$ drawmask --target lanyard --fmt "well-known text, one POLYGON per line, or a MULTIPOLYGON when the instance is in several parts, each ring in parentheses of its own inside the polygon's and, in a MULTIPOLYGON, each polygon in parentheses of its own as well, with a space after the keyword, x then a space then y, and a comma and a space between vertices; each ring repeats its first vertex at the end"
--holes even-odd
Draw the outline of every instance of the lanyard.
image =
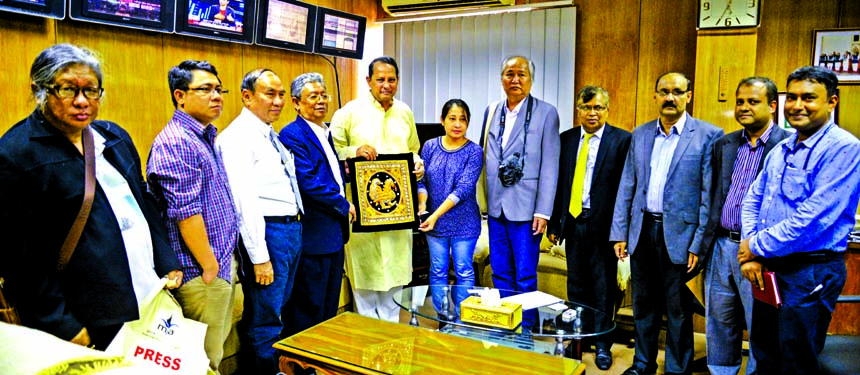
MULTIPOLYGON (((532 109, 533 103, 533 99, 529 94, 527 104, 526 115, 524 123, 524 129, 523 154, 522 160, 524 165, 527 138, 529 126, 531 119, 532 109)), ((506 121, 506 111, 504 107, 501 108, 500 125, 500 131, 498 139, 499 151, 499 164, 501 165, 503 160, 502 155, 503 146, 502 145, 502 138, 504 137, 504 133, 506 121)), ((506 105, 506 100, 502 102, 502 106, 506 105)))

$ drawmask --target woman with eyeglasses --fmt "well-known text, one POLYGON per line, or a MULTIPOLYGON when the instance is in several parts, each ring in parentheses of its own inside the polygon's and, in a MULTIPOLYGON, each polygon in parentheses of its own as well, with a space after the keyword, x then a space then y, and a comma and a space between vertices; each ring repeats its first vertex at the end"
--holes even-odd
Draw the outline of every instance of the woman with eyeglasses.
POLYGON ((138 305, 145 295, 159 285, 159 279, 165 275, 176 281, 172 286, 177 288, 182 279, 177 258, 168 244, 164 226, 146 189, 138 153, 128 133, 116 124, 108 121, 96 121, 103 91, 100 62, 91 51, 68 44, 50 46, 37 56, 31 67, 31 89, 37 108, 26 118, 16 124, 0 138, 0 236, 4 242, 0 255, 0 275, 6 279, 4 292, 17 306, 23 325, 44 331, 71 342, 104 350, 124 323, 139 319, 138 305), (87 155, 92 155, 94 194, 90 210, 77 241, 69 233, 81 211, 85 193, 87 155), (58 266, 61 250, 64 245, 73 249, 65 267, 58 266))
POLYGON ((462 99, 451 99, 445 103, 442 109, 441 121, 446 135, 426 141, 420 154, 425 164, 425 177, 419 183, 419 212, 424 219, 418 229, 426 233, 430 252, 430 284, 435 308, 440 317, 456 319, 459 314, 459 303, 469 295, 467 289, 476 283, 472 264, 474 251, 481 229, 481 218, 476 197, 476 184, 483 166, 483 151, 479 145, 466 138, 470 117, 469 107, 462 99), (444 289, 448 284, 449 254, 452 258, 459 288, 454 289, 452 305, 446 308, 447 294, 444 289))

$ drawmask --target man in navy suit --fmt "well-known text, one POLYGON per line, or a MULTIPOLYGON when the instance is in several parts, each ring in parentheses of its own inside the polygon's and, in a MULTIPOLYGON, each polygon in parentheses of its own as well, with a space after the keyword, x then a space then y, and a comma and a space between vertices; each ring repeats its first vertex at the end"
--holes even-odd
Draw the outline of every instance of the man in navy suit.
POLYGON ((692 83, 683 73, 671 72, 658 77, 655 87, 654 100, 661 110, 658 119, 640 126, 634 130, 615 205, 610 236, 617 258, 631 260, 633 308, 635 331, 635 352, 633 365, 625 371, 625 375, 651 374, 656 372, 657 344, 663 312, 667 317, 665 373, 690 374, 693 354, 692 293, 682 293, 685 281, 696 269, 709 216, 712 173, 711 165, 711 146, 723 132, 713 125, 689 116, 684 109, 692 97, 692 83))
MULTIPOLYGON (((484 124, 489 124, 485 164, 488 196, 488 227, 490 243, 490 262, 492 267, 494 286, 499 289, 528 292, 537 290, 537 269, 541 236, 552 213, 558 173, 558 161, 560 144, 559 133, 559 117, 555 107, 530 95, 535 65, 525 57, 515 56, 504 60, 501 67, 501 82, 507 97, 496 105, 489 105, 484 113, 484 124)), ((523 330, 532 326, 536 318, 533 310, 523 314, 523 330)))
POLYGON ((349 238, 349 223, 355 218, 355 209, 345 196, 345 178, 330 136, 330 132, 324 121, 327 113, 329 98, 323 78, 319 73, 305 73, 293 80, 290 90, 292 101, 298 113, 296 120, 282 129, 278 138, 294 153, 298 184, 306 209, 303 221, 302 244, 303 251, 295 278, 292 296, 283 313, 285 337, 297 333, 335 316, 338 309, 344 266, 344 246, 349 238))
MULTIPOLYGON (((741 203, 753 181, 762 169, 766 155, 780 142, 790 134, 775 124, 773 116, 777 109, 777 88, 773 81, 765 77, 748 77, 741 81, 736 89, 735 120, 745 128, 725 135, 716 142, 713 151, 713 195, 710 213, 710 222, 703 243, 709 251, 706 258, 705 273, 708 366, 712 374, 737 374, 742 362, 741 353, 742 333, 744 329, 750 330, 753 300, 750 282, 744 278, 736 257, 741 239, 741 203)), ((751 354, 746 367, 746 374, 756 373, 755 359, 751 354)))
MULTIPOLYGON (((561 134, 561 147, 559 176, 553 213, 548 225, 548 239, 555 243, 567 239, 565 250, 567 263, 567 299, 593 307, 605 313, 604 319, 595 322, 595 331, 605 331, 611 329, 615 307, 617 260, 609 240, 609 234, 617 191, 631 137, 629 132, 606 123, 609 113, 609 94, 604 88, 590 85, 580 90, 576 99, 578 120, 581 126, 566 131, 561 134)), ((607 370, 612 366, 611 338, 608 334, 595 339, 596 356, 594 361, 599 369, 607 370)))

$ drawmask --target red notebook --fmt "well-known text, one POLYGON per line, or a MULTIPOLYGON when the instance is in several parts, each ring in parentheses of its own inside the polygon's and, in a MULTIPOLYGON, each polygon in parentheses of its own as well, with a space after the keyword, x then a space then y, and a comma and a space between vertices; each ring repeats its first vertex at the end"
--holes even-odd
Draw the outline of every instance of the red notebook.
POLYGON ((753 285, 752 287, 754 298, 758 300, 769 304, 777 308, 781 307, 782 303, 781 296, 780 296, 776 280, 775 275, 772 271, 766 271, 761 273, 764 280, 765 288, 763 291, 759 288, 753 285))

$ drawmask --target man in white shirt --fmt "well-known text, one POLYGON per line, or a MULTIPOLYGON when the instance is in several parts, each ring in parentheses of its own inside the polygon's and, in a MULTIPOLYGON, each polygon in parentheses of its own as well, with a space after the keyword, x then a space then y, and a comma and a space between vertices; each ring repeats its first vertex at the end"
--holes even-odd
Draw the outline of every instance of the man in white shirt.
POLYGON ((283 314, 285 324, 284 335, 293 335, 335 316, 338 311, 344 267, 344 245, 349 239, 349 224, 355 216, 355 209, 345 197, 345 177, 331 138, 330 131, 324 121, 327 114, 329 99, 323 77, 318 73, 305 73, 294 79, 290 89, 293 104, 298 114, 295 120, 280 131, 280 139, 294 154, 298 181, 303 201, 308 204, 303 219, 302 245, 303 251, 294 283, 292 296, 283 314))
POLYGON ((284 326, 280 314, 289 299, 302 248, 301 243, 302 226, 298 218, 302 211, 302 203, 297 184, 293 156, 277 139, 271 124, 279 119, 286 95, 286 91, 279 77, 269 69, 257 69, 246 74, 242 83, 243 112, 216 139, 216 149, 223 161, 239 219, 243 259, 242 286, 244 294, 244 310, 240 333, 243 343, 253 354, 254 361, 252 373, 277 373, 279 356, 272 346, 280 337, 284 326))

